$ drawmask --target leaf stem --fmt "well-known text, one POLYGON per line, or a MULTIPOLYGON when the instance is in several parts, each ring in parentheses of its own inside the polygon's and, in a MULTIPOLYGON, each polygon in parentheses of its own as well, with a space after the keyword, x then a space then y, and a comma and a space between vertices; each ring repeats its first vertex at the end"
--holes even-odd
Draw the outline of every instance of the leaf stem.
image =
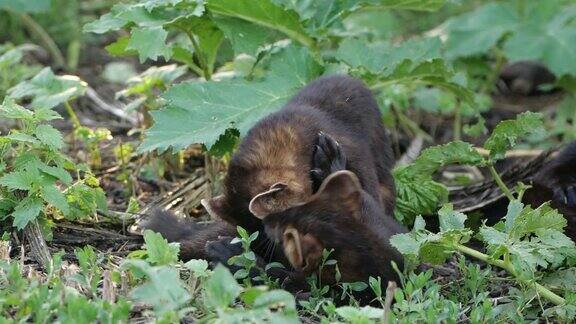
POLYGON ((453 137, 454 141, 460 141, 461 139, 461 133, 462 125, 461 127, 462 122, 461 109, 461 104, 457 104, 455 108, 453 127, 454 136, 453 137))
POLYGON ((72 121, 73 125, 75 129, 81 127, 81 123, 80 123, 79 119, 74 111, 74 110, 68 101, 65 101, 64 103, 66 110, 72 121))
POLYGON ((57 66, 65 67, 66 65, 64 57, 62 53, 55 42, 42 26, 37 23, 32 17, 26 14, 21 14, 20 17, 22 21, 26 27, 31 33, 36 35, 44 45, 48 51, 49 51, 57 66))
POLYGON ((197 57, 203 71, 203 76, 206 80, 210 80, 212 74, 208 65, 206 58, 201 51, 198 43, 194 37, 193 33, 189 30, 187 30, 186 33, 190 40, 194 49, 194 52, 197 57))
MULTIPOLYGON (((455 243, 454 248, 462 253, 470 256, 487 263, 501 268, 505 270, 515 277, 518 280, 520 280, 512 267, 511 263, 507 263, 502 260, 498 259, 492 259, 487 255, 476 250, 467 247, 459 243, 455 243)), ((532 286, 537 292, 539 294, 553 303, 557 305, 562 305, 566 304, 565 299, 541 285, 536 282, 525 282, 532 286)))
POLYGON ((490 164, 488 168, 493 178, 497 184, 498 186, 510 201, 514 200, 515 198, 510 190, 502 180, 501 178, 495 169, 493 164, 490 164))

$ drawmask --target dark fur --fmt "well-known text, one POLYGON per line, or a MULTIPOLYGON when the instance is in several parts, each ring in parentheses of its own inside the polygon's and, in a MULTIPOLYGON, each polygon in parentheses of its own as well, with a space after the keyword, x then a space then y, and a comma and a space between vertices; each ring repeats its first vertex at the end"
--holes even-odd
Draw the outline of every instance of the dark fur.
POLYGON ((243 227, 252 232, 257 231, 262 232, 262 222, 251 214, 247 207, 250 199, 280 180, 289 183, 297 182, 302 188, 298 198, 301 203, 313 193, 309 172, 313 167, 313 153, 319 132, 324 132, 336 140, 341 146, 347 157, 346 168, 357 175, 365 191, 378 201, 382 201, 388 214, 392 213, 395 201, 393 179, 390 172, 393 162, 390 144, 382 124, 380 111, 376 102, 370 91, 358 80, 345 76, 327 76, 314 81, 301 90, 294 98, 279 111, 270 115, 259 122, 248 132, 231 160, 225 182, 225 220, 243 227), (380 192, 388 193, 384 198, 380 192))
POLYGON ((569 144, 552 160, 541 170, 535 176, 532 184, 532 188, 528 190, 524 196, 524 202, 528 203, 536 207, 547 201, 552 201, 551 205, 562 213, 568 219, 567 235, 576 240, 576 141, 569 144))
MULTIPOLYGON (((391 149, 378 106, 369 89, 361 81, 345 76, 339 75, 319 78, 305 87, 280 110, 259 121, 245 136, 229 165, 228 172, 224 182, 224 200, 219 215, 222 220, 232 225, 239 225, 251 232, 259 231, 260 235, 253 248, 257 254, 266 260, 286 261, 281 250, 270 248, 270 241, 265 235, 262 221, 249 212, 249 203, 252 198, 278 182, 286 183, 288 189, 281 200, 283 209, 308 201, 315 189, 314 183, 321 180, 333 170, 323 170, 319 179, 310 176, 310 170, 343 166, 330 162, 338 157, 331 156, 326 143, 320 143, 319 136, 321 132, 338 142, 345 157, 345 168, 356 174, 366 195, 370 200, 366 207, 367 211, 373 209, 370 205, 376 206, 378 212, 367 213, 364 226, 375 227, 377 233, 389 238, 388 234, 383 233, 391 220, 395 202, 395 190, 391 170, 393 162, 391 149), (319 152, 329 153, 324 157, 319 157, 319 152)), ((187 243, 188 256, 206 254, 203 242, 218 240, 218 235, 236 236, 232 227, 216 224, 205 228, 191 227, 178 241, 187 243)), ((222 252, 207 258, 225 262, 227 255, 222 252)), ((329 211, 333 202, 328 200, 323 202, 325 211, 329 211)), ((166 227, 155 227, 166 236, 170 230, 166 227)), ((339 235, 336 225, 334 235, 339 235)))
POLYGON ((532 61, 518 61, 504 66, 500 74, 500 79, 501 81, 499 87, 502 93, 511 93, 521 95, 537 95, 543 92, 540 88, 541 86, 554 83, 556 79, 553 73, 544 65, 538 62, 532 61))
MULTIPOLYGON (((389 281, 398 281, 398 277, 391 265, 391 261, 395 261, 401 269, 403 264, 401 253, 389 244, 390 236, 407 231, 392 218, 382 217, 383 211, 374 198, 358 187, 359 196, 349 195, 354 198, 340 197, 336 191, 340 190, 342 185, 338 184, 325 193, 321 193, 307 204, 292 208, 282 213, 269 215, 263 220, 269 236, 277 242, 284 244, 282 234, 287 227, 295 228, 302 235, 309 234, 316 238, 324 249, 335 249, 330 258, 337 260, 343 282, 366 281, 369 276, 381 276, 385 285, 389 281)), ((335 276, 334 267, 327 267, 322 274, 323 282, 329 284, 335 283, 335 276)), ((303 273, 307 275, 312 273, 303 273)))

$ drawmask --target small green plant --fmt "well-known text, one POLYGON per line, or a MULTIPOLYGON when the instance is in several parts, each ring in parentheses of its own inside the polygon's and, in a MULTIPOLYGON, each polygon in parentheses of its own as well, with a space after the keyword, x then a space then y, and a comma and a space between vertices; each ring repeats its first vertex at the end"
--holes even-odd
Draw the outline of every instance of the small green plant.
POLYGON ((62 117, 49 108, 39 108, 35 110, 29 110, 17 104, 13 98, 7 97, 0 107, 0 117, 16 120, 21 126, 19 130, 12 130, 10 134, 0 136, 0 188, 1 200, 0 215, 3 220, 10 216, 13 220, 13 225, 19 229, 23 229, 29 222, 39 217, 43 218, 49 215, 73 219, 88 217, 95 214, 97 210, 105 211, 107 207, 104 192, 98 187, 98 181, 88 170, 74 164, 62 151, 64 144, 61 133, 45 122, 62 117), (71 176, 69 172, 75 172, 76 180, 71 176))
POLYGON ((255 253, 251 251, 250 246, 258 237, 258 231, 250 234, 244 229, 238 225, 237 229, 239 236, 233 239, 230 244, 236 244, 240 243, 242 245, 243 253, 239 255, 231 257, 227 262, 231 265, 242 267, 234 273, 234 277, 239 280, 242 280, 246 286, 251 286, 252 279, 254 280, 263 282, 266 286, 274 288, 280 287, 279 286, 278 282, 266 274, 266 271, 274 267, 284 268, 282 264, 276 262, 267 264, 264 268, 257 264, 257 259, 255 253), (259 274, 253 278, 250 278, 250 274, 256 270, 259 274))

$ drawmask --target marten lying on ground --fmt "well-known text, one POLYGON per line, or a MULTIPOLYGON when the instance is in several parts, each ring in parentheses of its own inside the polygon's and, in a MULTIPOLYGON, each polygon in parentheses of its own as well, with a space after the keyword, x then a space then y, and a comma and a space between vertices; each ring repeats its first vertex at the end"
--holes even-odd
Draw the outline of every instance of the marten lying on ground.
MULTIPOLYGON (((161 233, 170 240, 181 242, 181 259, 201 258, 225 262, 236 247, 224 248, 225 241, 217 239, 222 236, 235 236, 235 225, 240 225, 248 231, 261 233, 253 248, 256 254, 268 261, 274 260, 286 263, 283 253, 277 249, 270 249, 270 240, 265 234, 261 219, 270 214, 279 213, 307 202, 325 178, 336 169, 345 169, 355 173, 363 190, 381 209, 381 213, 371 215, 370 226, 384 228, 394 221, 392 216, 395 202, 395 190, 391 170, 393 163, 391 148, 377 103, 369 89, 360 81, 347 76, 338 75, 319 78, 305 87, 280 110, 259 121, 245 136, 231 160, 224 183, 224 195, 202 202, 208 212, 219 221, 206 225, 180 222, 164 214, 156 215, 141 226, 161 233), (207 241, 218 241, 215 245, 205 247, 207 241)), ((334 203, 326 200, 327 205, 334 203)))

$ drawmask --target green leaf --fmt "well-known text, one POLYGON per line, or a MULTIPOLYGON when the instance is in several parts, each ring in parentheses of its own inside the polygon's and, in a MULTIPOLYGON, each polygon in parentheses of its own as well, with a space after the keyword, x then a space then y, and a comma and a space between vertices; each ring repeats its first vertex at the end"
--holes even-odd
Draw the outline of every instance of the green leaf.
POLYGON ((291 311, 293 315, 297 318, 296 309, 296 305, 294 297, 292 294, 284 290, 272 290, 259 295, 255 299, 252 307, 256 309, 261 308, 265 308, 269 309, 273 311, 281 308, 283 312, 291 311))
POLYGON ((0 178, 0 184, 12 190, 31 190, 33 185, 36 181, 37 172, 36 174, 27 170, 17 170, 19 171, 14 171, 6 174, 0 178))
POLYGON ((136 55, 139 53, 135 50, 129 50, 127 47, 131 37, 125 36, 119 38, 114 42, 110 44, 105 47, 106 51, 111 55, 117 57, 122 57, 127 56, 136 55))
POLYGON ((292 10, 285 10, 268 0, 261 0, 257 1, 247 0, 206 0, 206 6, 210 12, 241 19, 258 25, 277 30, 306 46, 311 47, 315 47, 315 41, 307 35, 301 23, 298 14, 292 10))
POLYGON ((253 24, 247 21, 237 18, 221 16, 217 16, 212 19, 230 42, 234 50, 235 55, 243 54, 247 54, 255 57, 259 48, 272 40, 273 33, 268 29, 259 25, 253 24))
POLYGON ((447 57, 454 58, 482 54, 487 52, 507 33, 515 30, 519 23, 520 19, 513 5, 509 3, 489 3, 473 11, 450 19, 445 23, 448 36, 445 46, 447 57))
POLYGON ((44 144, 48 146, 53 149, 58 150, 62 148, 64 143, 63 142, 62 134, 56 129, 50 125, 43 124, 45 125, 39 125, 35 130, 35 134, 38 139, 44 144))
POLYGON ((409 170, 403 171, 415 176, 430 176, 440 169, 442 167, 454 164, 471 165, 475 166, 480 165, 484 162, 484 159, 480 153, 469 143, 459 141, 455 141, 442 145, 438 145, 424 150, 413 163, 406 167, 409 170))
POLYGON ((508 233, 513 229, 516 219, 520 214, 524 208, 524 204, 522 202, 515 200, 509 202, 509 204, 507 209, 507 213, 505 217, 505 228, 507 233, 508 233))
POLYGON ((17 104, 16 104, 15 100, 9 97, 5 97, 3 102, 0 106, 0 117, 13 119, 32 120, 33 118, 33 112, 17 104))
POLYGON ((405 255, 409 255, 418 256, 421 244, 414 238, 412 233, 404 233, 400 234, 393 235, 390 239, 390 244, 398 250, 401 254, 405 255))
POLYGON ((239 296, 242 289, 227 268, 220 264, 218 264, 214 270, 213 275, 205 282, 205 301, 207 305, 219 309, 225 309, 239 296))
POLYGON ((175 243, 168 243, 168 241, 162 237, 162 235, 149 230, 145 230, 144 233, 144 238, 146 250, 148 254, 147 260, 151 263, 157 265, 166 265, 175 263, 178 261, 179 245, 175 243))
POLYGON ((484 144, 484 148, 490 151, 490 157, 495 160, 504 158, 505 152, 509 149, 515 146, 517 141, 522 137, 539 132, 543 129, 542 113, 525 112, 518 115, 515 120, 508 120, 502 121, 498 124, 484 144))
POLYGON ((168 32, 161 27, 140 28, 133 28, 131 32, 131 36, 128 42, 126 49, 131 50, 129 49, 136 50, 139 54, 140 63, 144 63, 148 59, 157 60, 159 56, 163 56, 167 60, 169 60, 171 56, 171 48, 166 43, 168 32))
POLYGON ((57 178, 57 179, 61 180, 64 184, 69 185, 71 184, 73 180, 69 172, 64 169, 60 167, 54 166, 49 166, 42 162, 39 161, 33 165, 43 172, 57 178))
POLYGON ((91 33, 102 34, 107 32, 121 29, 124 25, 128 24, 126 20, 117 17, 116 13, 114 13, 114 9, 111 10, 113 11, 102 16, 97 20, 91 22, 83 26, 83 32, 91 33))
POLYGON ((188 33, 193 34, 198 44, 197 50, 200 52, 200 59, 202 62, 201 66, 206 66, 210 72, 213 70, 218 50, 225 36, 212 20, 206 17, 191 17, 189 18, 180 20, 174 24, 180 27, 180 29, 188 31, 188 33))
POLYGON ((484 226, 480 228, 479 233, 482 240, 488 244, 495 245, 505 245, 507 241, 508 237, 505 233, 499 231, 491 227, 484 226))
POLYGON ((47 67, 42 70, 30 80, 21 82, 13 88, 9 90, 9 95, 14 98, 18 99, 25 98, 33 98, 31 106, 36 109, 41 108, 52 108, 64 102, 76 97, 84 95, 87 87, 87 84, 76 76, 67 75, 59 76, 54 75, 51 69, 47 67))
POLYGON ((467 218, 465 214, 453 210, 453 204, 446 204, 438 211, 440 227, 441 232, 446 232, 452 230, 461 230, 466 228, 464 224, 467 218))
POLYGON ((406 62, 415 65, 435 59, 441 58, 440 47, 441 49, 441 41, 437 38, 412 39, 395 46, 388 42, 369 43, 356 38, 348 38, 341 42, 336 54, 336 58, 345 62, 352 67, 363 67, 374 73, 378 74, 382 73, 387 76, 393 73, 401 64, 406 62))
POLYGON ((196 259, 192 259, 184 264, 186 268, 190 269, 195 276, 198 277, 203 277, 207 276, 208 272, 208 263, 206 260, 196 259))
POLYGON ((146 283, 135 288, 129 295, 136 300, 153 306, 156 313, 159 317, 166 313, 176 311, 187 304, 191 297, 179 277, 179 273, 175 268, 166 266, 152 267, 142 260, 129 260, 124 263, 134 267, 145 274, 148 279, 146 283))
POLYGON ((440 9, 446 2, 446 0, 421 0, 417 1, 411 0, 373 0, 368 2, 380 6, 392 9, 404 9, 408 10, 429 11, 434 11, 440 9))
POLYGON ((66 216, 70 211, 69 205, 64 194, 58 190, 54 184, 50 186, 43 186, 40 191, 43 199, 47 202, 61 211, 66 216))
POLYGON ((164 96, 169 103, 167 107, 152 113, 155 123, 147 132, 140 151, 148 151, 156 149, 164 150, 170 147, 177 149, 182 149, 194 143, 203 143, 209 150, 219 138, 229 128, 238 129, 242 135, 261 118, 278 109, 303 86, 320 73, 320 67, 312 58, 306 49, 302 48, 289 47, 274 56, 270 64, 272 68, 265 80, 258 82, 250 82, 242 80, 230 80, 219 82, 185 82, 174 86, 167 91, 164 96))
POLYGON ((504 52, 509 59, 513 61, 520 60, 534 60, 542 62, 557 76, 570 75, 576 75, 576 68, 573 63, 576 59, 576 23, 573 22, 576 17, 576 6, 571 6, 563 9, 547 23, 539 23, 531 20, 519 26, 512 36, 506 40, 503 48, 504 52))
POLYGON ((438 207, 448 201, 448 191, 446 187, 440 183, 436 182, 431 179, 419 178, 415 178, 404 172, 396 172, 395 170, 394 174, 397 196, 395 214, 396 218, 406 224, 411 224, 417 215, 430 215, 434 213, 438 207))
POLYGON ((39 215, 43 208, 43 203, 41 199, 37 197, 26 197, 18 203, 13 212, 12 216, 14 219, 13 225, 19 230, 21 230, 31 221, 35 219, 39 215))
POLYGON ((515 218, 513 224, 510 228, 510 234, 511 236, 520 238, 524 236, 535 232, 538 230, 546 229, 559 231, 561 232, 567 225, 566 219, 557 210, 550 207, 549 204, 544 204, 535 209, 528 206, 524 208, 520 214, 515 218))
POLYGON ((20 13, 38 13, 45 12, 50 10, 52 0, 0 0, 0 9, 12 11, 20 13))

